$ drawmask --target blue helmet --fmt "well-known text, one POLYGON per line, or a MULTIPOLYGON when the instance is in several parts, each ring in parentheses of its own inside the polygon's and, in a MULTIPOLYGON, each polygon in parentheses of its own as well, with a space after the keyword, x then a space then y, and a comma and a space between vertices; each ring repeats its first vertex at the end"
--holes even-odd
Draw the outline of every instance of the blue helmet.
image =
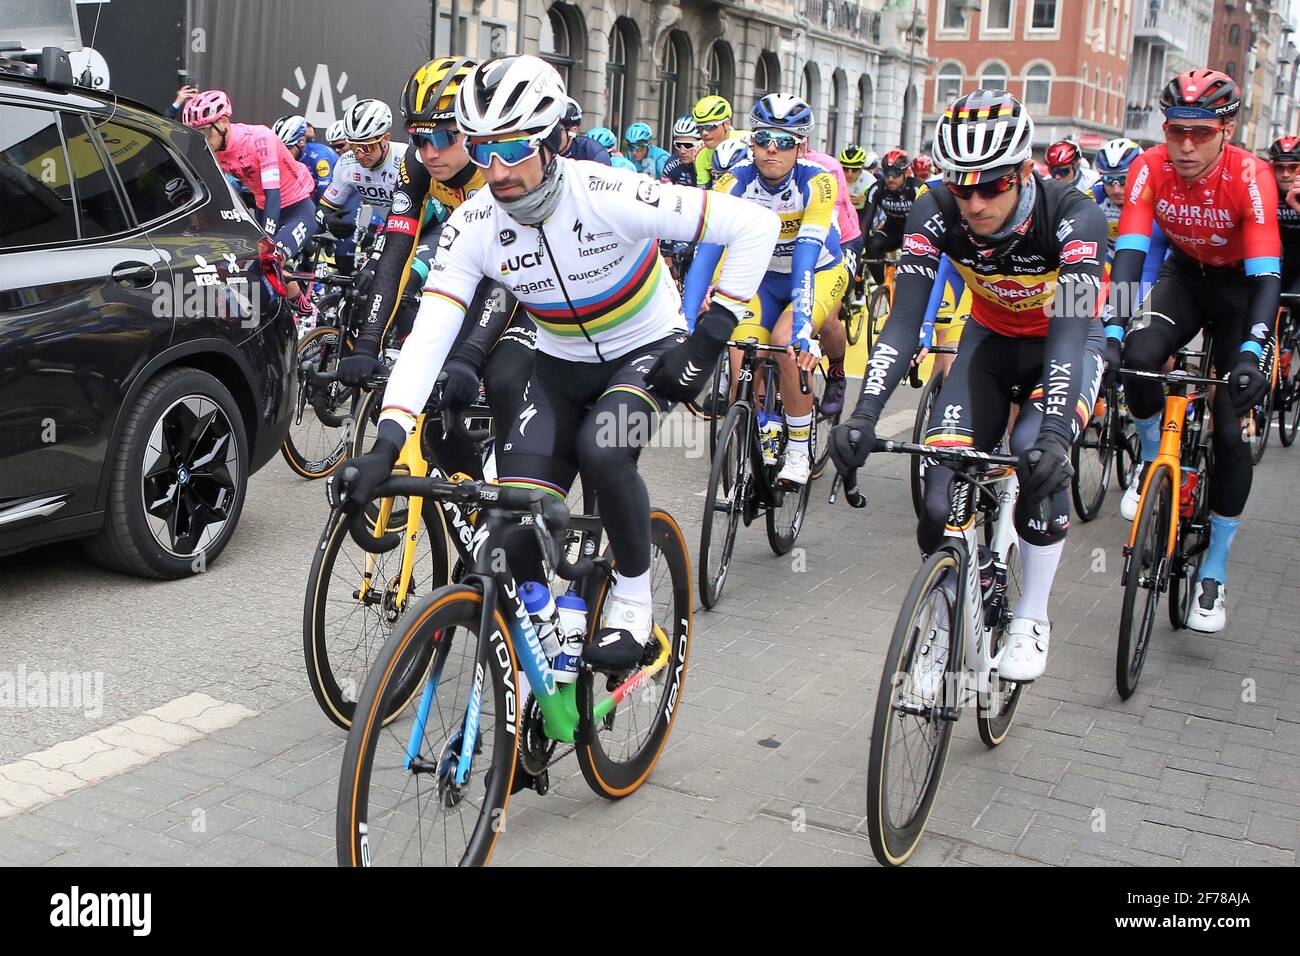
POLYGON ((1121 138, 1108 141, 1099 148, 1094 158, 1095 167, 1098 172, 1104 174, 1113 174, 1126 172, 1132 163, 1142 152, 1141 147, 1134 141, 1121 138))
POLYGON ((734 166, 751 158, 751 152, 748 145, 742 139, 726 139, 714 149, 711 159, 712 168, 719 173, 727 171, 734 166))
POLYGON ((807 136, 812 130, 814 123, 813 111, 806 101, 790 94, 778 93, 770 93, 760 99, 756 104, 750 114, 750 124, 752 129, 770 129, 786 131, 799 136, 807 136))
POLYGON ((625 132, 625 142, 630 146, 648 144, 652 141, 654 136, 652 128, 648 124, 641 122, 637 122, 630 125, 625 132))
POLYGON ((611 129, 605 127, 595 127, 588 131, 586 135, 590 138, 595 141, 606 150, 613 151, 617 148, 617 138, 611 129))

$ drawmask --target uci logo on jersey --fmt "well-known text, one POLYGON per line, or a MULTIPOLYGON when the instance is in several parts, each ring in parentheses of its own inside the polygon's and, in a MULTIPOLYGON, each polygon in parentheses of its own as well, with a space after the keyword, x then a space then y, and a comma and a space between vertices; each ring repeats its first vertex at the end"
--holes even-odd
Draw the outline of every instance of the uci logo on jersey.
POLYGON ((544 257, 544 251, 540 250, 524 253, 506 260, 500 264, 500 271, 502 275, 540 266, 544 257))

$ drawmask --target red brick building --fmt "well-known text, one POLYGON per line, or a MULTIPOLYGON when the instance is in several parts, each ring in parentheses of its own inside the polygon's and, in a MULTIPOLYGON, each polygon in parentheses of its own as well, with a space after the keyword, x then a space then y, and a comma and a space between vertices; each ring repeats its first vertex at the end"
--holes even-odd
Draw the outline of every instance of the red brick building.
POLYGON ((1084 148, 1093 148, 1105 140, 1121 135, 1125 117, 1125 91, 1133 32, 1133 0, 927 0, 929 15, 928 53, 933 62, 926 79, 923 140, 932 143, 934 123, 945 108, 959 93, 983 86, 1006 88, 1026 104, 1036 123, 1036 145, 1039 150, 1067 135, 1080 135, 1084 148))

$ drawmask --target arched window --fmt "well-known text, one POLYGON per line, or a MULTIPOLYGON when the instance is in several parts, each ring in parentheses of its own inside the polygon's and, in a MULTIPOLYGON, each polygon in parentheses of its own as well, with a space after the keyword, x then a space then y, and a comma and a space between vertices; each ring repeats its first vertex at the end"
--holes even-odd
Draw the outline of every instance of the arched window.
POLYGON ((758 99, 770 92, 779 92, 781 82, 779 61, 774 53, 764 50, 755 65, 754 96, 758 99))
POLYGON ((964 79, 964 68, 960 63, 951 61, 944 64, 938 69, 935 79, 935 88, 934 111, 939 112, 944 110, 956 99, 960 96, 964 79))
POLYGON ((854 126, 854 133, 857 143, 867 148, 872 144, 874 120, 873 115, 873 88, 871 78, 865 72, 860 78, 858 85, 857 107, 854 126))
MULTIPOLYGON (((539 40, 540 57, 555 66, 565 83, 566 89, 572 89, 573 70, 580 45, 573 42, 573 22, 576 17, 580 24, 580 17, 576 9, 565 3, 555 3, 547 11, 541 23, 541 34, 539 40)), ((575 35, 581 35, 580 29, 575 35)))
MULTIPOLYGON (((1097 116, 1096 104, 1098 91, 1101 89, 1101 73, 1100 68, 1096 68, 1094 72, 1094 82, 1092 90, 1092 100, 1091 117, 1095 120, 1097 116)), ((1103 109, 1104 107, 1104 99, 1103 101, 1103 109)))
POLYGON ((1030 106, 1049 107, 1051 100, 1052 74, 1051 67, 1043 63, 1038 63, 1028 68, 1025 74, 1025 105, 1030 106))
POLYGON ((734 57, 730 46, 725 41, 717 40, 710 49, 708 64, 708 94, 721 96, 732 102, 735 91, 735 68, 734 57))
POLYGON ((836 69, 832 76, 831 97, 828 109, 827 136, 825 147, 825 151, 833 154, 837 152, 841 145, 840 124, 840 115, 843 108, 847 85, 847 78, 842 70, 836 69))
POLYGON ((620 134, 636 114, 636 67, 639 42, 635 25, 629 18, 621 17, 616 22, 610 36, 609 57, 607 67, 607 86, 609 107, 606 117, 606 125, 620 134))
POLYGON ((1225 71, 1230 78, 1236 79, 1237 64, 1236 61, 1228 61, 1225 67, 1225 71))
POLYGON ((919 124, 916 116, 917 110, 918 92, 916 86, 912 85, 908 87, 904 97, 902 125, 899 136, 899 141, 903 148, 914 154, 916 150, 916 138, 919 131, 919 124))
POLYGON ((1235 23, 1230 26, 1229 31, 1228 42, 1230 46, 1237 46, 1240 42, 1240 25, 1235 23))
MULTIPOLYGON (((810 61, 805 66, 801 76, 800 89, 800 95, 812 108, 815 123, 821 112, 820 93, 820 77, 817 67, 810 61)), ((815 127, 814 132, 810 137, 810 147, 816 142, 815 127)))
POLYGON ((689 80, 691 69, 691 51, 690 40, 684 32, 675 30, 669 36, 665 45, 664 56, 661 73, 658 138, 664 142, 670 136, 676 117, 689 110, 689 80))
POLYGON ((979 78, 979 88, 984 89, 1007 89, 1009 78, 1009 72, 1006 66, 999 62, 994 61, 984 64, 980 71, 979 78))

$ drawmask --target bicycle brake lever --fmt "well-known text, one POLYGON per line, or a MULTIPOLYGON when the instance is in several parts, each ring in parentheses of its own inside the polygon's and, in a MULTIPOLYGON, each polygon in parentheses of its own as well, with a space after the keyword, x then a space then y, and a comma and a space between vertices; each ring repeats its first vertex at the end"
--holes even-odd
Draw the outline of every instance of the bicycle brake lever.
POLYGON ((554 579, 554 570, 550 552, 550 537, 548 533, 541 503, 534 503, 530 508, 533 519, 533 526, 540 552, 544 579, 548 584, 554 579))

